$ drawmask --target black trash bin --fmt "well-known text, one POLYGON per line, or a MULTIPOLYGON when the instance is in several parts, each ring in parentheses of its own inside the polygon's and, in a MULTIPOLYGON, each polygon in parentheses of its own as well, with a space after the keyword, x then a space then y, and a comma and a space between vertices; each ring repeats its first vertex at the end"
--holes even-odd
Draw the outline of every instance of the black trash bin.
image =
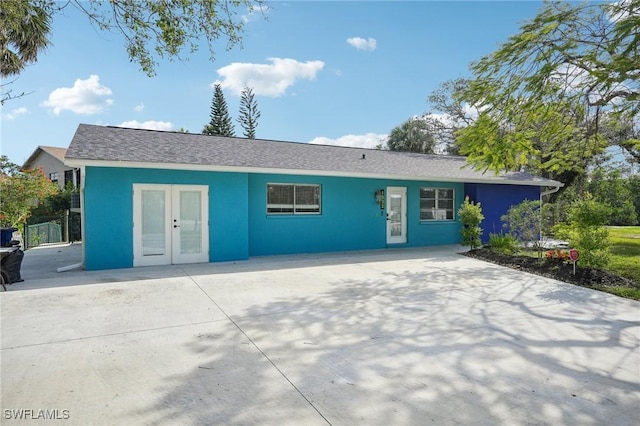
POLYGON ((7 284, 23 281, 21 277, 21 264, 24 256, 24 252, 20 248, 4 255, 0 263, 0 268, 3 276, 7 284))

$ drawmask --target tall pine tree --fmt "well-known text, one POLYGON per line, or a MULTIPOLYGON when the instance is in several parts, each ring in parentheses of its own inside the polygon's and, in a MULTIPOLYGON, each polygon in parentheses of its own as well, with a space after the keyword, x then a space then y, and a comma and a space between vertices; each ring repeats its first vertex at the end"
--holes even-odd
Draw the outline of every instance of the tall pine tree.
POLYGON ((202 132, 203 134, 212 135, 233 137, 235 135, 232 121, 229 115, 227 104, 222 91, 220 84, 216 84, 214 88, 214 92, 211 109, 211 118, 210 123, 206 124, 202 132))
POLYGON ((254 99, 254 95, 251 88, 245 86, 241 94, 240 107, 240 115, 237 120, 244 130, 243 135, 249 139, 255 139, 255 131, 258 124, 257 121, 260 117, 261 113, 258 109, 256 100, 254 99))

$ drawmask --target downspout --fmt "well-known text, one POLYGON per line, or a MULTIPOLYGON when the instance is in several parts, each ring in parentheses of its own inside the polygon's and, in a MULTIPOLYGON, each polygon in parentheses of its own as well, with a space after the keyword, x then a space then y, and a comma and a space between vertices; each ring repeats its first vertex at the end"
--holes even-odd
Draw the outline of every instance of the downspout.
POLYGON ((542 230, 542 223, 543 219, 542 215, 543 197, 544 196, 552 194, 558 192, 561 186, 556 186, 551 189, 546 191, 542 191, 540 194, 540 200, 539 198, 540 208, 540 213, 539 217, 540 223, 540 227, 539 244, 542 244, 542 237, 543 239, 542 230))
POLYGON ((85 240, 86 236, 85 231, 85 220, 84 197, 85 173, 85 166, 80 166, 80 187, 79 191, 80 199, 80 208, 81 226, 82 244, 82 248, 81 252, 82 254, 81 261, 78 263, 70 265, 57 268, 57 272, 64 272, 77 269, 83 269, 85 264, 85 240))

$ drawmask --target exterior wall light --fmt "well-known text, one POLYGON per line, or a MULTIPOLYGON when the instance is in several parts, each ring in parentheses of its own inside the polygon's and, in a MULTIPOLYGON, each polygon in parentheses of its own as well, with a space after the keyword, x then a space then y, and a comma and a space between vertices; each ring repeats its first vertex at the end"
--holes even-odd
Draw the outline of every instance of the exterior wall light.
POLYGON ((374 198, 377 204, 379 205, 380 209, 384 209, 385 207, 385 194, 384 189, 380 189, 374 193, 374 198))

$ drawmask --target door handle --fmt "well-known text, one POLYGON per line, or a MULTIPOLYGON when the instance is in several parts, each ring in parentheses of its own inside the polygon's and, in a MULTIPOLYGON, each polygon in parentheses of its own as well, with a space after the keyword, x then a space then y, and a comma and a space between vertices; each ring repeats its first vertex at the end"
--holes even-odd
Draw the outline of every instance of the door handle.
POLYGON ((181 225, 174 224, 173 227, 176 228, 177 228, 181 225))

